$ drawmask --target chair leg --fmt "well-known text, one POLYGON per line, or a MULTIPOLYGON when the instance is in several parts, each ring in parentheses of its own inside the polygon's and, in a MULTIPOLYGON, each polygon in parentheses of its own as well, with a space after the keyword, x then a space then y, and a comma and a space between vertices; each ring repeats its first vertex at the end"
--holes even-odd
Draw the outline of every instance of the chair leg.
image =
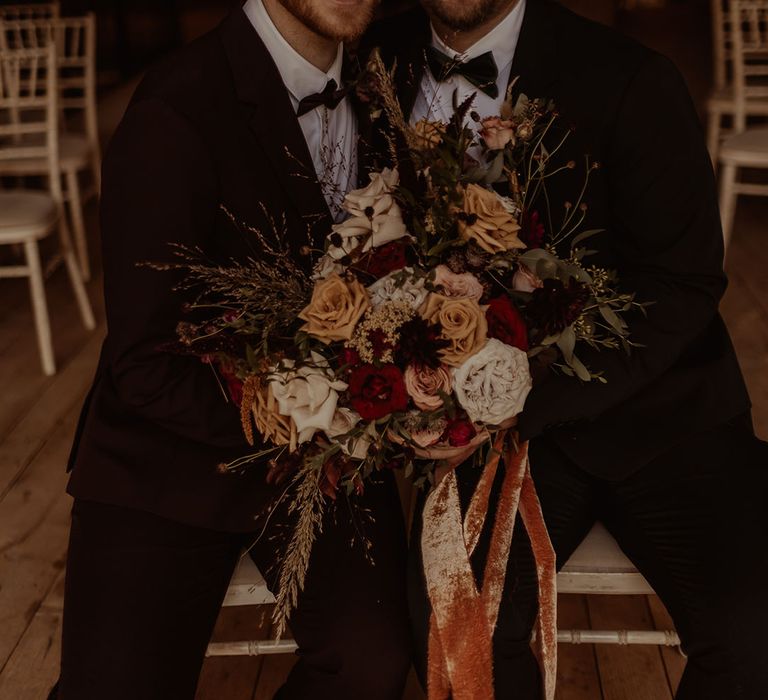
POLYGON ((83 281, 79 265, 72 248, 71 240, 66 218, 62 212, 59 219, 59 231, 62 253, 75 297, 77 302, 84 326, 89 330, 93 330, 96 325, 89 299, 83 281))
POLYGON ((722 121, 722 113, 717 110, 711 110, 708 114, 707 141, 709 153, 711 158, 714 170, 717 170, 718 164, 718 156, 720 144, 722 121))
POLYGON ((736 183, 738 170, 736 165, 727 163, 722 166, 720 177, 721 182, 720 197, 720 209, 725 248, 727 250, 732 234, 735 216, 737 200, 736 183))
POLYGON ((37 241, 29 240, 24 243, 26 261, 29 271, 29 284, 41 362, 44 373, 49 376, 55 374, 56 370, 52 343, 50 323, 37 241))
POLYGON ((85 226, 83 215, 82 201, 77 171, 73 169, 65 172, 69 211, 73 227, 74 239, 78 259, 82 273, 83 281, 90 281, 91 274, 85 226))

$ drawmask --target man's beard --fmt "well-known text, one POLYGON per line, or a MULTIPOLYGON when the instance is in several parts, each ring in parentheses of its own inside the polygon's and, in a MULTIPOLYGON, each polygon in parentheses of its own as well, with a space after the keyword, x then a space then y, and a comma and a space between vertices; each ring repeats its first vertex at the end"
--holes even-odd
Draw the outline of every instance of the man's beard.
POLYGON ((441 0, 421 0, 422 5, 429 14, 435 17, 444 25, 450 29, 458 32, 472 30, 483 24, 496 14, 501 7, 507 4, 509 0, 482 0, 476 3, 469 3, 461 8, 461 13, 453 11, 456 7, 452 2, 450 8, 441 0))
POLYGON ((371 2, 362 7, 357 6, 332 18, 325 16, 312 0, 279 0, 283 7, 308 28, 316 34, 326 39, 341 42, 348 42, 358 39, 364 32, 373 18, 375 3, 371 2))

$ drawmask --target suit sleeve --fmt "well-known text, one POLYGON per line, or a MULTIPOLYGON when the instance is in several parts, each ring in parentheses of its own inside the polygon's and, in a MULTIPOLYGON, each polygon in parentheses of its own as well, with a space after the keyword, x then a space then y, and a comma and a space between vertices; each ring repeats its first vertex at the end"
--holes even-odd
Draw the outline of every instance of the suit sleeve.
POLYGON ((163 101, 151 97, 131 104, 111 143, 104 162, 101 220, 108 336, 105 346, 106 369, 123 405, 132 412, 181 437, 222 448, 246 447, 236 407, 226 401, 211 367, 202 363, 198 358, 173 354, 160 348, 176 339, 175 327, 183 317, 184 294, 174 291, 179 275, 145 268, 140 263, 169 261, 171 242, 206 248, 214 231, 214 220, 219 204, 215 169, 204 144, 189 122, 163 101))
POLYGON ((562 375, 552 375, 532 390, 519 424, 521 437, 529 440, 551 427, 583 420, 592 420, 625 401, 669 370, 712 322, 727 283, 722 269, 723 245, 715 182, 700 124, 682 77, 669 60, 654 54, 640 68, 625 91, 609 140, 609 149, 603 165, 607 170, 611 242, 618 254, 621 291, 636 292, 636 301, 651 302, 646 318, 634 313, 629 320, 632 340, 644 347, 634 348, 630 356, 619 350, 594 350, 581 344, 576 353, 593 371, 601 370, 608 384, 582 382, 562 375))

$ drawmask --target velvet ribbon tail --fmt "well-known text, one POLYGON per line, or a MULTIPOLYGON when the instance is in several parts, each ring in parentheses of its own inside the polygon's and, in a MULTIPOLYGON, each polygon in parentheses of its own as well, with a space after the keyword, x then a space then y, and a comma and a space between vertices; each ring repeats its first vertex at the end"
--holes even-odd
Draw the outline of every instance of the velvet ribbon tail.
POLYGON ((497 436, 463 521, 455 472, 449 473, 429 495, 425 504, 421 542, 427 588, 432 608, 429 637, 428 678, 428 700, 493 700, 493 635, 499 611, 516 517, 519 510, 531 540, 539 578, 539 611, 536 628, 537 654, 542 672, 545 700, 553 700, 556 668, 556 605, 554 556, 530 473, 527 442, 516 451, 512 446, 504 452, 507 431, 501 431, 497 436), (482 590, 478 590, 470 561, 485 523, 492 488, 503 453, 506 468, 484 574, 482 590))

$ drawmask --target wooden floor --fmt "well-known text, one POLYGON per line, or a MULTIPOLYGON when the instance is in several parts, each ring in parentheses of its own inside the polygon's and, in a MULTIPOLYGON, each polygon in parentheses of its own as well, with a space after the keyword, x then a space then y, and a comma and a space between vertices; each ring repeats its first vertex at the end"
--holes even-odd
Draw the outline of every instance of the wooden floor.
MULTIPOLYGON (((52 277, 48 288, 59 373, 47 379, 40 372, 26 288, 23 284, 4 280, 0 286, 0 700, 43 700, 57 675, 63 580, 70 502, 66 495, 64 466, 80 404, 91 380, 104 330, 99 278, 88 286, 102 325, 92 334, 83 330, 62 271, 52 277)), ((739 208, 735 238, 727 262, 732 283, 722 306, 751 390, 759 435, 768 438, 768 274, 768 201, 745 201, 739 208)), ((562 646, 557 700, 671 700, 685 661, 676 651, 650 647, 620 648, 616 647, 562 646)), ((197 700, 269 700, 291 666, 292 657, 269 657, 262 659, 212 659, 205 662, 197 700)), ((560 623, 562 627, 664 629, 670 624, 663 608, 655 597, 560 597, 560 623)), ((214 637, 219 641, 265 636, 270 632, 264 615, 257 610, 229 608, 222 612, 214 637)), ((124 104, 129 88, 103 102, 102 126, 109 132, 124 104)), ((93 241, 96 236, 95 212, 92 204, 87 213, 93 241)), ((413 681, 405 696, 410 700, 423 697, 413 681)))

